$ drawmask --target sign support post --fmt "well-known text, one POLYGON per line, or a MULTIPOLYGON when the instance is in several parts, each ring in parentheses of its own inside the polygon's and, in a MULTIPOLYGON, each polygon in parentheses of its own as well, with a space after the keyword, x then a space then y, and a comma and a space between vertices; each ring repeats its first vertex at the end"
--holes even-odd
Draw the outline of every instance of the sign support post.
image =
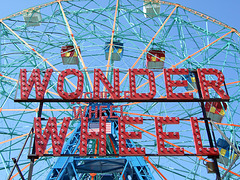
MULTIPOLYGON (((204 104, 204 102, 199 102, 201 103, 201 107, 204 119, 206 129, 207 133, 210 146, 210 147, 214 147, 213 144, 213 143, 210 130, 207 118, 206 110, 204 104)), ((214 167, 216 172, 216 178, 217 180, 221 180, 221 178, 218 166, 217 159, 216 157, 212 157, 214 163, 214 167)), ((202 98, 202 94, 199 81, 197 72, 195 70, 194 73, 196 81, 197 88, 198 90, 199 98, 202 98)), ((214 134, 213 135, 214 137, 214 134)))

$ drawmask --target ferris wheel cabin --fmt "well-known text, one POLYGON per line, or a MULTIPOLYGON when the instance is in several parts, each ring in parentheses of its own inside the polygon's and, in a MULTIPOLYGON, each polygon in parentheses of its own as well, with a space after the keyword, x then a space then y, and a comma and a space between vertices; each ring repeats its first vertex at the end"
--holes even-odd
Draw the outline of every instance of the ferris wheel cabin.
MULTIPOLYGON (((62 46, 61 51, 61 56, 63 64, 64 65, 77 65, 79 63, 77 54, 75 50, 74 46, 62 46)), ((78 46, 79 50, 81 49, 78 46)))
POLYGON ((218 162, 224 164, 226 166, 228 165, 229 161, 233 160, 237 157, 237 153, 235 152, 233 152, 233 150, 225 139, 223 139, 219 138, 217 141, 217 146, 219 150, 219 157, 218 162))
MULTIPOLYGON (((113 42, 112 49, 111 60, 116 61, 120 61, 123 55, 123 43, 119 42, 113 42)), ((106 42, 105 45, 105 58, 107 61, 109 56, 110 46, 111 42, 106 42)))
POLYGON ((147 62, 146 66, 147 66, 148 69, 163 69, 164 67, 165 55, 165 51, 157 50, 152 50, 148 51, 146 58, 147 62))
POLYGON ((155 1, 153 0, 154 1, 150 0, 144 0, 144 4, 143 8, 144 16, 147 18, 153 18, 159 15, 160 13, 160 2, 156 0, 155 1))
POLYGON ((227 104, 224 102, 223 101, 221 105, 221 102, 208 102, 205 104, 205 108, 207 113, 207 117, 210 118, 214 121, 218 123, 221 123, 223 118, 225 114, 225 112, 227 109, 227 104), (222 106, 223 103, 223 108, 222 106))
POLYGON ((39 9, 37 10, 32 10, 24 13, 23 16, 25 22, 27 27, 34 26, 40 26, 41 24, 42 17, 41 16, 40 10, 39 9))
POLYGON ((182 75, 185 77, 181 79, 183 80, 187 80, 188 82, 188 86, 184 88, 188 91, 191 91, 195 89, 197 89, 196 80, 194 75, 195 74, 191 72, 187 75, 182 75))

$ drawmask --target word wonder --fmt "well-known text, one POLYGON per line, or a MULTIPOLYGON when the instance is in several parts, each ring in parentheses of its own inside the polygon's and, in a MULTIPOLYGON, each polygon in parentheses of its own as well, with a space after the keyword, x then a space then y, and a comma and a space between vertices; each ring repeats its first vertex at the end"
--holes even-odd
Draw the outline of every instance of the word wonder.
MULTIPOLYGON (((122 91, 120 91, 119 74, 119 69, 113 69, 113 83, 111 84, 107 78, 101 70, 102 69, 94 69, 94 79, 93 92, 83 93, 84 83, 84 76, 82 72, 76 69, 67 69, 59 73, 58 77, 57 86, 57 91, 59 96, 63 99, 70 99, 68 100, 81 99, 83 95, 85 99, 90 94, 90 99, 97 100, 103 98, 108 98, 103 94, 104 92, 100 92, 100 81, 106 89, 106 92, 106 93, 110 94, 110 99, 118 100, 123 98, 127 98, 131 100, 144 99, 144 100, 153 99, 156 94, 156 85, 154 73, 148 69, 129 69, 128 73, 129 75, 129 91, 124 92, 124 97, 121 96, 122 91), (136 75, 146 75, 148 79, 149 91, 145 93, 137 93, 136 80, 136 75), (63 87, 66 79, 67 75, 73 75, 77 77, 76 91, 72 92, 65 92, 63 87)), ((31 74, 29 79, 27 79, 27 74, 26 69, 20 69, 21 95, 21 100, 28 100, 29 96, 35 83, 36 100, 43 100, 53 71, 52 69, 47 69, 41 82, 40 70, 35 68, 31 74)), ((229 97, 223 89, 221 88, 224 82, 224 76, 220 70, 210 68, 208 69, 204 68, 202 69, 197 69, 198 80, 203 99, 210 99, 209 88, 213 88, 222 100, 229 100, 229 97), (206 75, 216 76, 218 80, 206 80, 206 75)), ((189 69, 164 69, 163 73, 165 82, 166 96, 167 99, 193 99, 193 93, 173 93, 173 87, 184 87, 188 86, 187 80, 172 80, 170 75, 189 75, 189 69)))

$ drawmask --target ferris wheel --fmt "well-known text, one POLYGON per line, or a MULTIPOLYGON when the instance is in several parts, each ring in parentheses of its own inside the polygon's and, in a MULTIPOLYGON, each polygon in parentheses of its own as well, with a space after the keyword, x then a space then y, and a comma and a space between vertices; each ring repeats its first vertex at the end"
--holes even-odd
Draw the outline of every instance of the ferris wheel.
MULTIPOLYGON (((0 130, 1 134, 0 143, 0 173, 5 179, 10 178, 14 179, 29 178, 29 173, 32 179, 62 179, 66 178, 85 179, 201 179, 213 179, 217 175, 208 173, 207 166, 212 162, 210 158, 203 156, 192 156, 195 150, 190 117, 203 118, 201 103, 197 102, 157 102, 95 103, 45 102, 14 102, 20 95, 19 79, 20 69, 26 69, 26 73, 29 78, 34 69, 40 69, 42 75, 49 69, 53 69, 52 76, 48 84, 45 99, 59 98, 57 86, 59 73, 67 69, 78 69, 83 73, 84 77, 83 91, 87 98, 93 93, 94 69, 100 69, 112 84, 114 76, 113 69, 119 69, 121 91, 129 91, 129 69, 148 69, 154 72, 157 90, 156 96, 162 98, 166 96, 166 90, 164 82, 163 69, 183 68, 192 72, 199 68, 213 68, 221 71, 225 77, 225 87, 230 97, 230 102, 205 103, 206 115, 213 120, 209 125, 214 144, 219 150, 218 167, 221 177, 228 179, 239 179, 240 175, 239 160, 240 145, 239 128, 239 100, 240 90, 239 86, 240 34, 237 30, 205 14, 178 4, 165 1, 149 0, 112 0, 99 2, 90 0, 58 0, 27 9, 2 19, 0 23, 0 130), (82 157, 66 156, 79 153, 79 146, 81 123, 74 113, 74 109, 88 107, 94 108, 102 105, 106 107, 105 111, 109 111, 111 105, 122 107, 116 108, 116 112, 122 111, 123 115, 143 118, 143 124, 128 124, 125 131, 142 133, 142 138, 127 141, 129 147, 144 147, 147 154, 157 154, 157 144, 154 117, 179 117, 179 124, 162 126, 165 132, 179 131, 180 139, 165 141, 165 147, 169 148, 173 147, 182 148, 189 156, 148 156, 118 157, 118 128, 115 121, 109 121, 107 137, 107 151, 111 156, 102 157, 92 156, 82 157), (63 157, 51 157, 53 151, 50 140, 44 153, 48 155, 33 159, 29 155, 33 149, 34 133, 33 129, 35 117, 41 117, 43 132, 49 117, 56 117, 59 130, 64 117, 71 117, 63 150, 68 153, 63 157)), ((194 98, 198 96, 195 76, 190 73, 185 76, 174 76, 173 80, 188 80, 188 86, 174 89, 175 92, 193 93, 194 98)), ((146 76, 140 75, 136 77, 137 93, 146 92, 149 88, 149 82, 146 76)), ((69 75, 64 87, 66 92, 73 92, 76 88, 77 81, 76 77, 69 75)), ((203 146, 209 146, 208 137, 204 121, 198 120, 203 146)), ((94 154, 99 152, 99 142, 95 140, 88 141, 88 152, 94 154)), ((93 121, 90 128, 93 132, 98 128, 97 123, 93 121)), ((218 96, 214 90, 208 89, 213 98, 218 96)), ((209 80, 214 80, 214 76, 208 76, 209 80)), ((36 97, 34 92, 28 97, 36 97)))

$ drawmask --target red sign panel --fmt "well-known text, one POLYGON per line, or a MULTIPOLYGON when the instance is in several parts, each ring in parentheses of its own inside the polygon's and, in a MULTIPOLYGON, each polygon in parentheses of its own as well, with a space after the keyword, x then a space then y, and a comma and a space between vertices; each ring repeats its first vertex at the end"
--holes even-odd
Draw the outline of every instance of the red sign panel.
MULTIPOLYGON (((129 91, 121 92, 119 70, 113 69, 113 81, 111 84, 100 68, 94 70, 94 81, 93 92, 87 92, 83 93, 84 85, 84 76, 81 71, 74 69, 66 69, 58 74, 57 90, 58 94, 62 99, 73 100, 84 98, 90 98, 94 101, 101 99, 114 99, 112 100, 128 99, 134 101, 142 99, 147 101, 153 99, 156 95, 156 83, 154 73, 148 69, 129 69, 129 91), (77 80, 76 89, 73 93, 64 91, 64 83, 68 75, 76 76, 77 80), (143 75, 147 77, 149 88, 143 93, 137 92, 136 75, 143 75), (100 83, 106 88, 107 92, 101 92, 100 83), (123 97, 120 93, 124 93, 123 97)), ((80 106, 77 110, 73 107, 74 119, 81 119, 81 126, 79 152, 79 156, 87 156, 87 145, 89 139, 97 139, 99 143, 99 156, 107 156, 106 147, 106 134, 111 133, 111 123, 107 122, 107 116, 103 116, 106 111, 107 106, 95 106, 95 109, 86 106, 83 110, 80 106), (89 118, 99 119, 98 124, 95 123, 93 128, 89 129, 89 118), (87 111, 88 117, 85 116, 87 111)), ((70 121, 70 117, 64 117, 61 128, 58 133, 56 118, 53 117, 48 119, 46 126, 43 132, 41 118, 34 118, 35 132, 36 155, 42 156, 46 149, 50 136, 52 140, 53 155, 60 156, 62 150, 70 121)), ((122 106, 120 106, 120 115, 117 116, 118 111, 114 110, 117 106, 111 106, 109 110, 109 118, 117 118, 118 122, 118 144, 120 156, 127 156, 146 155, 145 148, 135 147, 128 147, 126 142, 132 139, 142 139, 142 132, 126 132, 126 124, 143 124, 143 117, 134 117, 124 116, 122 106)), ((172 124, 180 124, 179 117, 154 117, 157 147, 157 154, 160 156, 184 155, 184 148, 178 147, 173 148, 165 147, 165 141, 168 139, 174 139, 176 140, 180 138, 179 132, 163 132, 163 125, 172 124)), ((36 100, 44 100, 44 96, 53 71, 52 69, 47 69, 41 82, 40 69, 35 69, 31 74, 28 80, 26 69, 21 69, 20 74, 21 96, 21 100, 28 100, 33 87, 35 84, 36 100)), ((214 69, 197 69, 197 75, 203 100, 210 100, 209 88, 211 88, 220 96, 222 100, 229 100, 229 96, 222 88, 224 81, 224 77, 221 71, 214 69), (207 80, 205 76, 215 76, 218 80, 207 80)), ((174 93, 172 88, 179 87, 187 87, 189 83, 185 80, 173 80, 173 75, 180 75, 182 76, 190 74, 188 69, 164 69, 164 77, 167 100, 193 100, 193 94, 189 93, 174 93)), ((191 117, 190 120, 196 152, 196 156, 210 155, 217 156, 219 153, 217 148, 209 148, 203 147, 198 122, 196 117, 191 117)))
MULTIPOLYGON (((123 97, 119 94, 123 91, 120 91, 119 76, 119 70, 114 68, 113 73, 114 81, 112 85, 100 69, 94 69, 94 83, 93 92, 84 93, 84 98, 86 98, 88 94, 93 100, 97 100, 101 98, 105 99, 104 93, 110 94, 110 97, 106 98, 109 99, 118 100, 123 98, 127 98, 131 100, 137 100, 141 99, 146 100, 153 99, 156 94, 156 85, 155 78, 154 74, 151 70, 147 69, 129 69, 129 91, 125 92, 123 97), (149 91, 144 93, 137 93, 136 82, 135 75, 145 75, 148 77, 149 91), (105 92, 100 92, 100 80, 104 86, 108 90, 105 92), (129 94, 128 96, 125 94, 129 94)), ((78 70, 74 69, 67 69, 58 74, 57 91, 59 96, 63 99, 71 100, 77 99, 81 99, 83 95, 84 81, 84 77, 82 72, 78 70), (63 90, 65 79, 68 75, 72 75, 76 76, 78 80, 76 85, 76 89, 74 92, 68 93, 63 90)), ((53 71, 52 69, 48 69, 45 73, 43 81, 41 83, 40 73, 40 69, 34 69, 28 81, 27 78, 26 69, 21 69, 20 73, 21 91, 21 100, 28 100, 29 95, 35 83, 36 99, 39 100, 43 100, 47 87, 53 71)), ((199 83, 203 99, 208 100, 210 97, 208 88, 213 88, 222 100, 229 100, 229 96, 227 94, 222 88, 224 81, 224 76, 221 71, 214 69, 197 69, 199 83), (212 75, 217 77, 217 80, 206 80, 205 75, 212 75)), ((192 93, 173 93, 173 87, 187 87, 188 85, 187 80, 177 80, 175 81, 171 79, 171 75, 185 75, 189 74, 188 69, 164 69, 164 76, 167 99, 188 100, 194 99, 192 93)))

